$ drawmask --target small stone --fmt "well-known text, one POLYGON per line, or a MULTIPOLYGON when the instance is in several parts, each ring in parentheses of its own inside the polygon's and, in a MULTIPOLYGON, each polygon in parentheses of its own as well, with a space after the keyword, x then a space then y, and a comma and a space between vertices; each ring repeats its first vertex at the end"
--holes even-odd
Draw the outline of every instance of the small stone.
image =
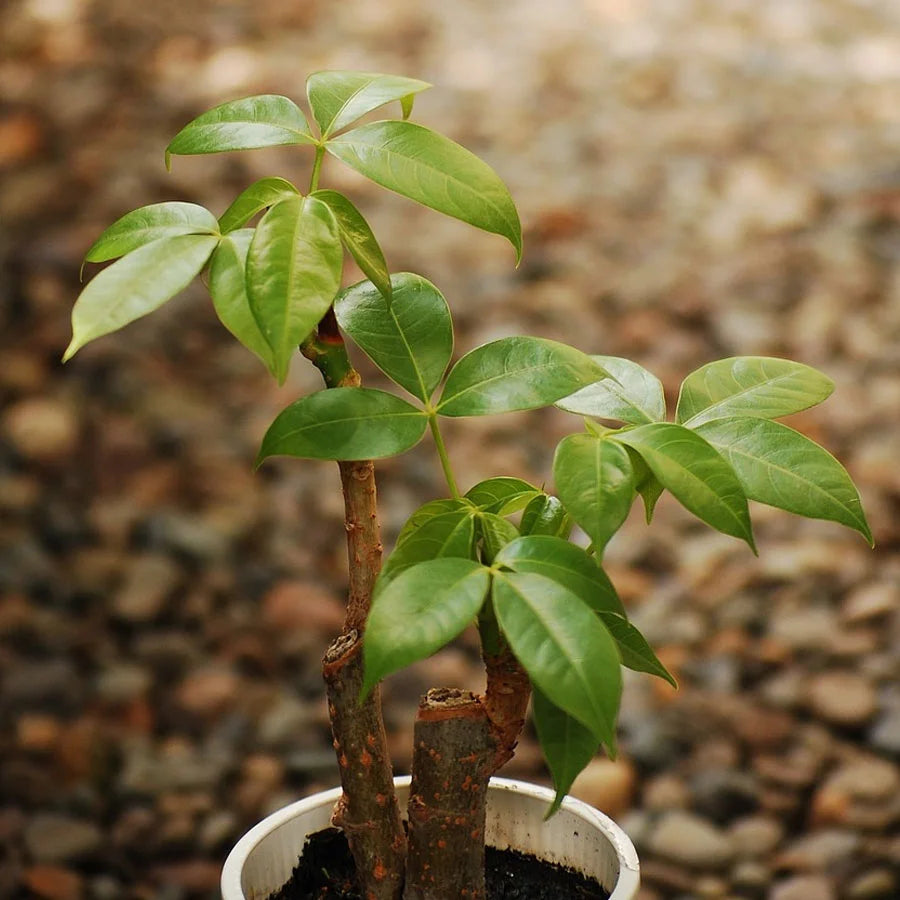
POLYGON ((900 757, 900 708, 893 708, 886 711, 876 719, 868 734, 868 740, 875 749, 900 757))
POLYGON ((734 858, 735 848, 731 839, 707 820, 688 812, 676 810, 664 813, 649 837, 648 846, 651 852, 677 863, 702 869, 717 869, 728 865, 734 858))
POLYGON ((621 758, 615 761, 598 757, 593 759, 575 780, 570 791, 571 794, 614 818, 625 812, 631 805, 635 791, 636 774, 632 765, 626 760, 621 758))
POLYGON ((80 424, 72 407, 62 401, 47 397, 22 400, 8 408, 2 419, 2 429, 15 449, 28 460, 42 463, 53 462, 69 458, 75 450, 80 434, 80 424))
POLYGON ((795 650, 816 649, 829 642, 837 632, 839 627, 834 614, 831 609, 819 606, 799 606, 777 610, 770 621, 769 630, 771 636, 795 650))
POLYGON ((776 819, 761 815, 745 817, 733 823, 728 832, 736 851, 737 857, 741 859, 763 859, 769 857, 779 845, 784 836, 784 829, 780 822, 776 819))
POLYGON ((275 630, 301 630, 308 629, 329 634, 339 631, 345 615, 343 605, 334 594, 311 582, 285 581, 276 584, 263 599, 261 615, 263 623, 275 630))
POLYGON ((23 881, 25 885, 33 894, 46 900, 80 900, 84 892, 84 886, 83 879, 78 873, 62 867, 50 865, 35 865, 26 869, 23 876, 23 881))
POLYGON ((57 719, 48 715, 36 714, 25 714, 16 721, 16 741, 19 747, 27 751, 40 752, 48 752, 55 748, 60 738, 61 726, 57 719))
POLYGON ((102 832, 92 822, 54 813, 39 813, 27 824, 24 834, 26 848, 35 862, 54 864, 76 861, 89 857, 99 850, 103 842, 102 832))
POLYGON ((830 879, 823 875, 803 875, 794 877, 775 885, 770 894, 770 900, 837 900, 836 890, 830 879))
POLYGON ((731 871, 731 880, 734 887, 739 889, 742 894, 748 894, 753 897, 763 898, 772 877, 771 871, 765 863, 755 860, 744 860, 737 862, 731 871))
POLYGON ((209 852, 214 852, 220 850, 233 841, 237 834, 239 825, 235 814, 229 810, 218 810, 209 814, 203 822, 199 830, 198 837, 201 848, 209 852))
POLYGON ((896 898, 898 885, 897 876, 889 870, 883 868, 867 872, 854 879, 847 888, 847 894, 848 900, 888 900, 888 898, 896 898))
POLYGON ((132 623, 144 623, 152 621, 160 615, 168 598, 180 581, 180 569, 170 558, 159 555, 145 555, 134 561, 129 568, 124 584, 113 598, 112 607, 113 614, 118 618, 132 623))
POLYGON ((836 790, 844 791, 854 798, 874 802, 890 800, 900 792, 900 771, 895 764, 874 756, 866 756, 845 764, 830 775, 827 784, 836 790))
POLYGON ((149 672, 142 667, 126 663, 113 665, 103 670, 98 676, 95 682, 95 691, 99 699, 111 704, 122 704, 139 698, 145 695, 151 686, 152 678, 149 672))
POLYGON ((758 782, 752 773, 730 769, 703 769, 691 779, 691 790, 696 810, 718 824, 724 824, 739 816, 754 811, 758 805, 758 782))
POLYGON ((829 870, 833 865, 838 866, 856 853, 860 844, 859 835, 849 831, 838 829, 825 829, 807 834, 793 842, 781 853, 776 857, 775 866, 780 869, 806 872, 829 870))
POLYGON ((848 671, 829 671, 814 676, 809 683, 809 702, 813 711, 829 723, 840 726, 855 727, 863 725, 873 717, 877 708, 877 697, 875 689, 869 680, 856 672, 848 671))
POLYGON ((176 690, 176 698, 179 705, 188 712, 207 715, 216 715, 232 705, 238 694, 241 682, 240 678, 231 670, 220 666, 211 666, 189 674, 176 690))
POLYGON ((886 582, 872 582, 863 585, 853 591, 847 598, 842 610, 842 617, 847 623, 852 624, 864 623, 883 616, 895 613, 900 609, 900 589, 897 585, 886 582))
POLYGON ((177 886, 192 894, 209 894, 217 890, 221 873, 220 863, 198 859, 156 867, 153 872, 160 882, 177 886))
POLYGON ((668 773, 664 773, 648 780, 644 786, 642 802, 643 806, 652 811, 661 811, 673 809, 683 809, 688 807, 690 803, 690 792, 682 779, 668 773))

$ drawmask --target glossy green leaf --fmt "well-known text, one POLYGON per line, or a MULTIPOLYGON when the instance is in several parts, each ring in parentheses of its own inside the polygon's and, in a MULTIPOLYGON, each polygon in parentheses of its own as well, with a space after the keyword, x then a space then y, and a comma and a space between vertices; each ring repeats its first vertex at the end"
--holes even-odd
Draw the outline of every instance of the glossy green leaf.
POLYGON ((382 391, 358 387, 344 387, 322 390, 297 400, 278 415, 264 437, 257 461, 257 465, 270 456, 283 455, 304 458, 342 460, 375 459, 399 454, 411 448, 421 439, 427 426, 427 418, 422 412, 400 398, 382 391))
POLYGON ((211 212, 196 204, 183 202, 165 202, 142 207, 129 212, 105 230, 87 252, 84 258, 85 262, 99 262, 117 258, 160 238, 192 234, 218 235, 219 226, 211 212))
POLYGON ((872 536, 864 514, 858 492, 846 470, 829 452, 808 438, 783 424, 763 419, 741 416, 713 420, 699 425, 696 432, 728 460, 749 498, 803 516, 835 521, 859 532, 872 544, 872 536))
POLYGON ((556 790, 555 799, 545 815, 546 820, 557 811, 579 773, 587 766, 597 751, 599 742, 592 732, 577 720, 553 704, 539 688, 533 686, 532 693, 534 726, 556 790))
POLYGON ((588 386, 557 402, 559 408, 582 415, 639 425, 666 420, 666 407, 664 391, 660 380, 642 367, 626 358, 596 355, 591 358, 609 373, 608 377, 588 386))
POLYGON ((545 339, 530 337, 509 337, 494 341, 477 348, 461 358, 450 371, 438 407, 438 413, 448 416, 465 416, 484 415, 543 407, 604 376, 604 370, 583 353, 569 346, 545 339))
POLYGON ((586 726, 613 754, 615 746, 615 725, 622 688, 620 660, 614 641, 598 617, 574 594, 558 583, 536 573, 501 573, 495 573, 492 589, 493 606, 501 629, 513 652, 532 680, 552 702, 586 726))
POLYGON ((506 237, 515 248, 518 260, 521 256, 522 243, 521 226, 515 205, 504 183, 489 166, 467 150, 447 138, 419 125, 406 121, 379 121, 356 128, 326 143, 327 151, 373 181, 415 201, 486 231, 506 237))
POLYGON ((659 660, 646 640, 636 627, 621 615, 602 611, 599 616, 616 642, 623 665, 633 670, 655 675, 663 679, 677 689, 677 682, 659 660))
POLYGON ((317 140, 310 134, 307 121, 301 109, 288 98, 277 95, 260 95, 227 102, 205 112, 186 125, 172 140, 166 150, 166 163, 168 168, 170 155, 191 155, 297 144, 315 144, 317 140))
POLYGON ((474 558, 475 526, 475 512, 470 506, 429 518, 397 545, 386 561, 379 579, 379 591, 383 583, 393 579, 403 570, 423 561, 445 557, 474 558))
POLYGON ((492 563, 501 549, 519 537, 519 531, 511 522, 499 515, 492 513, 480 512, 476 519, 477 529, 482 542, 482 552, 485 560, 488 564, 492 563))
POLYGON ((646 523, 650 525, 657 502, 665 489, 637 452, 627 447, 634 475, 636 492, 641 496, 644 506, 646 523))
POLYGON ((219 219, 219 227, 223 234, 242 228, 259 212, 272 206, 282 200, 299 195, 299 191, 291 182, 279 177, 267 177, 257 181, 241 192, 219 219))
POLYGON ((251 309, 263 335, 272 350, 278 379, 281 384, 285 380, 291 359, 299 343, 305 339, 316 326, 330 306, 340 286, 343 257, 337 225, 333 215, 325 204, 315 198, 298 196, 283 200, 272 206, 257 226, 247 259, 247 285, 251 309))
POLYGON ((833 391, 833 382, 824 375, 811 367, 785 359, 765 357, 735 357, 714 362, 704 366, 689 375, 682 384, 676 412, 676 420, 691 427, 716 418, 745 415, 769 419, 776 418, 804 410, 825 400, 833 391))
POLYGON ((485 480, 472 487, 465 495, 466 499, 482 510, 500 515, 507 515, 517 511, 522 508, 541 491, 527 482, 517 478, 501 476, 485 480))
POLYGON ((325 203, 331 210, 335 217, 342 241, 361 270, 380 292, 389 300, 391 299, 391 277, 381 248, 369 224, 352 202, 341 193, 331 190, 319 190, 310 195, 325 203))
POLYGON ((211 235, 188 234, 161 238, 138 248, 98 273, 85 287, 76 301, 72 314, 73 336, 62 361, 70 359, 81 347, 100 336, 113 332, 156 309, 187 286, 203 268, 218 243, 218 238, 211 235))
POLYGON ((523 511, 519 529, 523 535, 546 535, 564 538, 568 537, 572 529, 572 520, 559 498, 544 493, 540 493, 528 502, 523 511))
POLYGON ((428 401, 442 377, 452 354, 453 342, 452 322, 447 304, 440 292, 427 280, 411 273, 402 273, 392 276, 393 298, 390 305, 371 282, 362 282, 343 291, 335 302, 335 313, 342 328, 385 374, 423 402, 428 401))
POLYGON ((600 613, 611 613, 624 616, 625 610, 609 578, 586 551, 562 538, 545 535, 530 535, 517 538, 502 549, 493 562, 517 572, 541 574, 566 588, 592 609, 600 613))
POLYGON ((246 260, 253 233, 253 229, 240 229, 231 232, 223 238, 214 252, 209 269, 209 289, 217 315, 225 327, 248 349, 259 357, 274 376, 275 369, 272 351, 261 332, 251 310, 246 290, 246 260))
POLYGON ((395 543, 398 547, 409 537, 431 518, 447 513, 470 508, 468 504, 461 500, 450 498, 442 498, 427 502, 418 508, 407 520, 402 526, 395 543))
POLYGON ((446 558, 426 561, 409 568, 379 592, 375 599, 368 619, 363 641, 364 680, 362 694, 366 694, 385 676, 431 655, 457 636, 476 617, 490 586, 490 571, 479 563, 463 559, 446 558))
POLYGON ((400 101, 404 114, 404 118, 408 118, 407 107, 411 110, 411 99, 413 95, 431 87, 429 83, 406 77, 350 71, 324 71, 311 74, 307 80, 307 95, 311 109, 324 137, 340 130, 364 115, 392 101, 400 101))
POLYGON ((633 503, 635 492, 634 474, 627 450, 612 440, 588 434, 575 434, 564 438, 557 447, 553 465, 554 478, 558 494, 567 510, 590 538, 597 554, 601 555, 606 545, 625 520, 633 503))
POLYGON ((400 100, 402 116, 403 120, 408 120, 412 113, 414 104, 415 96, 414 94, 410 94, 401 98, 400 100))
POLYGON ((662 485, 672 493, 680 503, 709 525, 727 534, 743 539, 755 550, 746 496, 735 472, 730 465, 712 446, 696 433, 682 426, 669 423, 655 423, 617 433, 615 439, 626 444, 638 453, 662 485))

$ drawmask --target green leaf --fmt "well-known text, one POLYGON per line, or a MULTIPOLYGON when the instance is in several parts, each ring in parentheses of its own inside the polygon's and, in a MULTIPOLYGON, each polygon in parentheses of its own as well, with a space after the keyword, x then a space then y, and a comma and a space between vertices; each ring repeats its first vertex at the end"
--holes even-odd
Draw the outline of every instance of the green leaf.
POLYGON ((72 315, 73 337, 63 357, 64 362, 71 358, 81 347, 100 336, 110 333, 153 311, 186 287, 203 268, 218 243, 218 236, 189 234, 160 238, 135 250, 97 274, 82 291, 75 304, 72 315))
POLYGON ((183 202, 168 202, 145 206, 127 213, 104 231, 87 252, 84 258, 85 262, 99 262, 117 258, 151 242, 166 237, 193 234, 219 235, 219 227, 212 213, 199 205, 183 202))
POLYGON ((482 540, 482 552, 486 563, 492 563, 501 549, 519 536, 519 532, 513 524, 501 516, 493 513, 480 512, 476 520, 479 534, 482 540))
POLYGON ((241 192, 219 219, 219 227, 223 234, 242 228, 259 212, 272 206, 282 200, 299 195, 299 191, 291 182, 279 177, 267 177, 257 181, 241 192))
POLYGON ((746 496, 740 482, 731 466, 712 446, 696 433, 682 426, 669 423, 655 423, 616 433, 615 438, 635 450, 641 457, 662 485, 672 493, 680 503, 706 523, 725 533, 745 540, 756 553, 746 496))
POLYGON ((644 506, 646 523, 650 525, 657 502, 665 489, 638 453, 630 448, 627 448, 634 475, 635 489, 642 499, 644 506))
POLYGON ((448 512, 453 512, 463 509, 469 509, 469 505, 461 500, 450 498, 443 498, 430 501, 419 507, 406 521, 398 534, 395 545, 398 547, 430 519, 448 512))
POLYGON ((751 499, 807 517, 835 521, 859 532, 871 545, 872 535, 864 514, 858 492, 846 470, 829 452, 808 438, 783 424, 767 420, 741 416, 725 418, 706 422, 697 427, 697 433, 726 458, 736 473, 747 496, 751 499))
POLYGON ((408 118, 407 105, 411 111, 413 95, 431 87, 429 83, 406 77, 350 71, 324 71, 311 74, 307 80, 307 95, 313 115, 320 127, 323 138, 342 129, 367 113, 393 101, 400 101, 404 114, 404 118, 408 118))
POLYGON ((326 143, 328 152, 373 181, 415 201, 486 231, 506 237, 516 249, 517 261, 521 258, 522 244, 521 226, 515 205, 504 183, 489 166, 467 150, 447 138, 419 125, 406 121, 379 121, 359 127, 326 143))
POLYGON ((256 465, 268 457, 279 455, 316 459, 353 460, 381 458, 402 453, 419 442, 427 426, 427 419, 423 412, 401 399, 382 391, 358 387, 343 387, 323 390, 297 400, 278 415, 264 437, 256 465))
POLYGON ((635 492, 634 475, 628 453, 624 447, 607 438, 599 438, 590 434, 575 434, 564 438, 557 447, 553 464, 554 477, 557 491, 566 509, 590 538, 598 555, 602 555, 605 546, 626 519, 632 505, 635 492))
POLYGON ((623 358, 596 355, 591 358, 609 373, 608 377, 588 386, 557 402, 557 406, 564 410, 582 415, 639 425, 666 420, 666 405, 663 387, 659 379, 638 364, 623 358))
POLYGON ((615 746, 615 724, 622 688, 620 661, 615 643, 597 616, 575 595, 561 585, 541 575, 532 573, 495 573, 491 595, 500 627, 516 657, 539 688, 556 705, 585 725, 613 754, 615 746))
POLYGON ((248 349, 259 357, 274 377, 275 369, 272 351, 261 332, 251 310, 246 291, 245 269, 248 251, 253 235, 253 229, 240 229, 231 232, 223 238, 214 252, 209 269, 209 289, 217 315, 225 327, 248 349))
POLYGON ((604 376, 604 370, 583 353, 569 346, 549 340, 531 337, 509 337, 490 342, 466 354, 453 367, 447 379, 438 408, 440 414, 448 416, 484 415, 543 407, 604 376))
POLYGON ((343 257, 337 226, 333 215, 325 204, 315 198, 298 196, 283 200, 272 206, 257 226, 247 259, 247 285, 251 309, 263 335, 272 349, 278 381, 284 383, 294 351, 316 326, 330 306, 340 286, 343 257))
POLYGON ((551 579, 566 588, 582 600, 589 607, 599 613, 611 613, 624 616, 625 610, 611 582, 603 571, 586 551, 562 538, 545 535, 521 536, 505 546, 494 560, 495 564, 507 567, 517 572, 538 574, 551 579))
POLYGON ((373 603, 365 631, 363 647, 364 668, 363 697, 384 677, 414 662, 428 657, 461 633, 474 619, 484 600, 490 584, 490 570, 478 563, 467 559, 431 559, 409 568, 379 592, 373 603))
POLYGON ((288 98, 276 95, 260 95, 227 102, 205 112, 186 125, 172 140, 166 150, 166 164, 168 169, 170 155, 191 155, 297 144, 316 144, 315 138, 310 134, 308 124, 302 110, 288 98))
POLYGON ((495 477, 480 482, 466 492, 465 498, 481 510, 502 515, 507 515, 517 511, 522 508, 532 499, 541 493, 537 488, 527 482, 517 478, 509 477, 495 477))
POLYGON ((704 366, 689 375, 682 384, 676 412, 676 421, 693 427, 711 419, 744 415, 772 419, 798 412, 820 403, 833 392, 833 382, 815 369, 786 359, 763 357, 735 357, 714 362, 704 366))
POLYGON ((401 571, 423 561, 445 557, 474 558, 475 522, 475 511, 468 506, 460 509, 429 518, 397 545, 386 561, 379 579, 379 590, 383 583, 392 580, 401 571))
POLYGON ((408 120, 411 116, 414 104, 415 96, 414 94, 410 94, 401 98, 400 100, 402 116, 403 120, 408 120))
POLYGON ((371 282, 362 282, 343 291, 335 302, 335 311, 339 324, 385 374, 423 402, 428 401, 442 377, 452 353, 453 343, 452 322, 447 304, 440 292, 427 280, 411 273, 403 273, 392 276, 393 298, 389 304, 371 282))
POLYGON ((310 195, 325 203, 331 210, 335 217, 342 241, 361 270, 389 302, 392 292, 391 277, 381 248, 367 221, 347 197, 334 190, 319 190, 310 195))
POLYGON ((593 758, 598 748, 598 741, 592 732, 577 720, 554 705, 539 688, 534 685, 532 690, 533 708, 533 718, 539 741, 556 789, 556 796, 545 816, 545 820, 550 818, 559 808, 577 776, 593 758))
POLYGON ((520 532, 525 535, 546 535, 567 538, 572 528, 572 520, 561 501, 556 497, 544 493, 540 493, 527 503, 524 509, 520 524, 520 532))
POLYGON ((643 636, 634 625, 621 615, 609 612, 600 612, 600 618, 616 642, 623 665, 633 670, 655 675, 662 678, 677 689, 677 682, 659 660, 643 636))

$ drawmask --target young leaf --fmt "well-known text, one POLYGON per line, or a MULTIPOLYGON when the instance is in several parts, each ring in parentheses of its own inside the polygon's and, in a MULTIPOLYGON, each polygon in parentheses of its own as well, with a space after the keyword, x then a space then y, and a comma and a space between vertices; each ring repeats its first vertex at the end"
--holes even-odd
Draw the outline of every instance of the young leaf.
POLYGON ((413 95, 431 87, 429 83, 405 77, 349 71, 324 71, 311 74, 307 80, 307 95, 313 115, 321 130, 323 138, 342 129, 367 113, 393 101, 400 101, 406 118, 406 103, 411 110, 411 99, 413 95))
POLYGON ((380 590, 384 583, 396 577, 398 573, 422 561, 445 557, 474 558, 475 511, 468 506, 460 509, 429 518, 399 543, 386 561, 378 582, 380 590))
POLYGON ((411 273, 403 273, 392 276, 393 298, 389 304, 371 282, 362 282, 347 289, 335 300, 335 311, 339 324, 385 374, 423 402, 427 403, 443 375, 452 353, 453 343, 452 322, 447 304, 440 292, 427 280, 411 273))
POLYGON ((378 121, 352 130, 326 144, 327 151, 373 181, 415 201, 486 231, 506 237, 516 250, 517 262, 521 257, 522 243, 521 226, 515 205, 504 183, 489 166, 467 150, 447 138, 419 125, 406 121, 378 121))
POLYGON ((522 508, 532 499, 541 493, 536 487, 520 479, 511 477, 495 477, 480 482, 467 491, 465 497, 478 508, 485 512, 495 513, 499 515, 507 515, 517 511, 522 508))
POLYGON ((634 362, 623 358, 596 355, 591 358, 602 366, 609 376, 572 394, 556 403, 559 408, 581 415, 614 420, 637 425, 666 420, 666 408, 664 392, 661 382, 652 374, 634 362))
POLYGON ((568 589, 592 609, 599 613, 611 613, 625 617, 625 610, 611 582, 594 560, 581 548, 560 537, 541 535, 521 536, 505 546, 494 560, 494 564, 504 566, 517 572, 543 575, 568 589))
POLYGON ((682 385, 676 411, 676 421, 693 427, 711 419, 744 415, 772 419, 798 412, 820 403, 832 393, 834 386, 832 381, 813 368, 785 359, 765 357, 735 357, 714 362, 704 366, 687 376, 682 385))
POLYGON ((615 643, 598 617, 575 595, 561 585, 541 575, 532 573, 497 573, 493 579, 492 596, 495 611, 500 627, 516 657, 534 682, 552 702, 584 724, 613 754, 615 746, 615 724, 622 688, 620 661, 615 643))
POLYGON ((215 217, 203 207, 192 203, 180 202, 165 202, 142 207, 129 212, 104 231, 87 252, 84 258, 84 262, 99 262, 117 258, 160 238, 180 235, 195 234, 217 235, 220 231, 215 217))
POLYGON ((300 193, 294 185, 281 177, 267 177, 257 181, 241 192, 219 219, 219 228, 223 234, 242 228, 259 212, 272 206, 281 200, 296 196, 300 193))
POLYGON ((247 254, 253 235, 253 229, 240 229, 231 232, 223 238, 214 252, 209 269, 209 289, 217 315, 225 327, 248 349, 259 357, 274 377, 275 369, 272 351, 262 334, 250 308, 246 290, 245 270, 247 254))
POLYGON ((227 102, 205 112, 186 125, 172 140, 166 150, 166 163, 168 168, 171 155, 191 155, 297 144, 316 144, 315 138, 310 134, 308 124, 302 110, 288 98, 276 95, 260 95, 227 102))
POLYGON ((590 434, 575 434, 564 438, 557 447, 553 464, 554 477, 558 494, 565 507, 590 538, 598 555, 601 555, 607 543, 623 523, 632 505, 635 492, 634 475, 628 453, 624 447, 607 438, 599 438, 590 434))
POLYGON ((325 203, 333 212, 343 242, 360 269, 389 302, 392 294, 391 278, 382 250, 367 221, 347 197, 334 190, 319 190, 310 195, 325 203))
POLYGON ((263 335, 273 351, 277 377, 280 383, 284 383, 292 356, 299 343, 307 337, 328 309, 339 288, 343 261, 338 229, 333 215, 325 204, 314 198, 297 196, 280 201, 270 208, 257 227, 247 257, 247 283, 250 307, 263 335))
POLYGON ((383 391, 357 387, 344 387, 322 390, 297 400, 278 415, 264 437, 257 461, 257 465, 268 457, 282 455, 304 458, 340 460, 374 459, 395 455, 411 448, 421 439, 427 426, 427 419, 424 413, 403 400, 383 391))
POLYGON ((402 526, 395 543, 396 548, 400 545, 430 519, 448 512, 455 512, 462 509, 468 509, 469 505, 463 501, 451 498, 443 498, 426 502, 413 513, 402 526))
POLYGON ((543 493, 538 493, 525 507, 522 516, 519 530, 524 535, 544 535, 567 538, 572 530, 572 521, 561 501, 556 497, 543 493))
POLYGON ((697 433, 726 458, 736 473, 747 496, 751 499, 804 516, 835 521, 859 532, 871 545, 872 536, 864 514, 858 492, 846 470, 830 453, 803 435, 782 424, 764 419, 740 416, 713 420, 697 426, 697 433))
POLYGON ((598 748, 598 741, 592 732, 577 720, 554 705, 538 687, 532 686, 533 718, 539 741, 556 789, 556 796, 545 816, 545 820, 550 818, 559 808, 577 776, 593 758, 598 748))
POLYGON ((743 539, 755 551, 747 501, 744 491, 732 467, 713 447, 696 433, 680 425, 668 423, 655 423, 616 433, 615 438, 635 450, 641 457, 662 485, 672 493, 686 508, 708 524, 724 533, 743 539))
POLYGON ((477 348, 461 358, 450 371, 438 407, 439 414, 450 416, 472 416, 538 408, 549 405, 580 387, 604 377, 605 371, 587 355, 569 346, 546 339, 530 337, 509 337, 494 341, 477 348))
POLYGON ((624 616, 609 612, 600 612, 601 619, 616 642, 624 666, 633 670, 655 675, 663 679, 677 689, 677 682, 659 660, 641 633, 624 616))
POLYGON ((64 362, 71 358, 81 347, 100 336, 110 333, 153 311, 186 287, 203 268, 218 243, 218 236, 189 234, 160 238, 135 250, 97 274, 82 291, 75 304, 72 315, 73 337, 63 357, 64 362))
POLYGON ((634 474, 635 489, 642 499, 644 506, 646 523, 650 525, 657 502, 665 489, 637 452, 626 446, 634 474))
POLYGON ((501 549, 519 536, 519 532, 513 524, 501 516, 493 513, 480 512, 476 519, 478 530, 482 540, 482 552, 486 563, 492 563, 501 549))
POLYGON ((486 596, 490 583, 490 570, 479 563, 463 559, 431 559, 409 568, 379 592, 373 604, 365 632, 363 648, 364 668, 363 697, 385 676, 434 653, 458 635, 475 618, 486 596))

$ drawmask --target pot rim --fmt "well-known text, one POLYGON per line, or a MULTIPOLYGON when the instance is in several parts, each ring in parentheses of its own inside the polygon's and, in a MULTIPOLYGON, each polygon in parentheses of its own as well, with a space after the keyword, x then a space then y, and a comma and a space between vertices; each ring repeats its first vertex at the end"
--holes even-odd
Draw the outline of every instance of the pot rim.
MULTIPOLYGON (((242 872, 248 857, 261 841, 277 828, 302 814, 326 804, 335 804, 343 794, 342 787, 336 787, 294 802, 274 812, 259 822, 243 835, 231 850, 224 864, 221 879, 221 888, 223 897, 243 897, 242 872)), ((640 883, 638 857, 633 844, 621 827, 603 813, 582 801, 567 795, 561 807, 578 815, 604 835, 614 849, 620 865, 619 875, 609 900, 622 900, 633 897, 640 883)), ((551 789, 519 780, 500 777, 491 777, 489 787, 524 795, 547 804, 551 804, 556 794, 551 789)), ((394 780, 397 787, 407 787, 411 781, 411 776, 397 776, 394 780)))

